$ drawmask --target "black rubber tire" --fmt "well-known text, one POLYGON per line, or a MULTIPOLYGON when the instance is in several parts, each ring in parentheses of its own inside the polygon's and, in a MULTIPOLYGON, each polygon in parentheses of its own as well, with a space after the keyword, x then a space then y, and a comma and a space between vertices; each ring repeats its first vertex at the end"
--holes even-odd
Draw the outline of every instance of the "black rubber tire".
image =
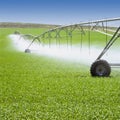
POLYGON ((30 49, 25 49, 25 53, 31 53, 30 49))
POLYGON ((20 35, 20 32, 19 31, 15 31, 14 34, 19 35, 20 35))
POLYGON ((107 61, 103 60, 98 60, 94 62, 91 66, 90 71, 92 76, 97 77, 97 76, 100 77, 109 77, 109 76, 111 72, 111 68, 107 61))

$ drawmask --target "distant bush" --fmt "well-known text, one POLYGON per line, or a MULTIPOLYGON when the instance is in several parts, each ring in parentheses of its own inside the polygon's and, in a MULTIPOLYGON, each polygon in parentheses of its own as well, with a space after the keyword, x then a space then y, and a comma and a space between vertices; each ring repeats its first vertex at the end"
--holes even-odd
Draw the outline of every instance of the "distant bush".
POLYGON ((0 24, 0 28, 52 28, 57 27, 60 25, 55 25, 45 24, 41 24, 27 23, 19 23, 5 22, 1 22, 0 24))

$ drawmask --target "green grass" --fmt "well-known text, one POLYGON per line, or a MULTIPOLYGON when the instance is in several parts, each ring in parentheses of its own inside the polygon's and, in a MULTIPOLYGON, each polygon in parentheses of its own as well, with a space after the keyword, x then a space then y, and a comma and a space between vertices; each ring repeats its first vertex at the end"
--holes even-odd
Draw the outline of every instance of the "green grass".
MULTIPOLYGON (((0 29, 0 120, 107 120, 115 120, 120 119, 120 76, 119 71, 112 70, 111 77, 105 78, 94 78, 90 76, 89 71, 89 66, 84 65, 72 62, 65 62, 61 60, 50 58, 43 56, 39 56, 39 57, 35 55, 22 53, 17 51, 13 48, 11 43, 7 36, 9 34, 13 33, 15 29, 0 29)), ((33 34, 39 34, 38 30, 34 29, 20 29, 21 32, 26 33, 33 32, 33 34)), ((41 32, 44 30, 40 30, 41 32)))

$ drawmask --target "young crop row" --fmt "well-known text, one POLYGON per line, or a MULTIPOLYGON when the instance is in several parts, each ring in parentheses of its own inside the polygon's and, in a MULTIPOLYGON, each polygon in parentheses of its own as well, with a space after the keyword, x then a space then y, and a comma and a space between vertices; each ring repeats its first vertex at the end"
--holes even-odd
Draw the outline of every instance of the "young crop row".
MULTIPOLYGON (((81 120, 96 119, 94 120, 100 119, 104 120, 105 119, 120 119, 120 78, 119 71, 114 71, 110 78, 94 78, 90 76, 89 71, 89 66, 84 65, 72 62, 66 62, 61 60, 43 56, 38 56, 31 54, 26 54, 18 51, 13 47, 11 42, 7 36, 15 31, 15 29, 0 29, 0 120, 11 119, 17 119, 19 120, 24 119, 28 119, 32 120, 35 119, 48 120, 46 119, 52 120, 56 119, 57 120, 81 120)), ((26 33, 39 34, 38 29, 19 29, 22 33, 26 33)))

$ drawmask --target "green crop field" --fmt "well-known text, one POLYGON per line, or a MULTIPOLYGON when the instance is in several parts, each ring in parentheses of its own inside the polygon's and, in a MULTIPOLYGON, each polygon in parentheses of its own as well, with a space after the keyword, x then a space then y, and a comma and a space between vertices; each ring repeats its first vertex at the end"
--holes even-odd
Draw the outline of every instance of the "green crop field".
MULTIPOLYGON (((120 73, 119 69, 117 70, 113 69, 110 77, 105 78, 91 77, 89 72, 90 66, 79 64, 79 63, 63 61, 61 60, 43 56, 39 56, 32 54, 26 54, 22 52, 16 50, 13 46, 11 41, 8 37, 8 35, 14 33, 15 30, 19 30, 20 32, 25 34, 29 33, 35 35, 40 34, 47 29, 41 29, 36 28, 25 29, 7 28, 5 29, 0 29, 0 120, 119 120, 120 118, 120 73)), ((75 44, 79 42, 79 37, 75 36, 75 44)), ((97 39, 96 36, 100 36, 98 38, 102 39, 102 36, 96 35, 90 37, 97 39)), ((94 40, 90 42, 96 44, 94 40)), ((91 32, 92 35, 97 33, 91 32)))

